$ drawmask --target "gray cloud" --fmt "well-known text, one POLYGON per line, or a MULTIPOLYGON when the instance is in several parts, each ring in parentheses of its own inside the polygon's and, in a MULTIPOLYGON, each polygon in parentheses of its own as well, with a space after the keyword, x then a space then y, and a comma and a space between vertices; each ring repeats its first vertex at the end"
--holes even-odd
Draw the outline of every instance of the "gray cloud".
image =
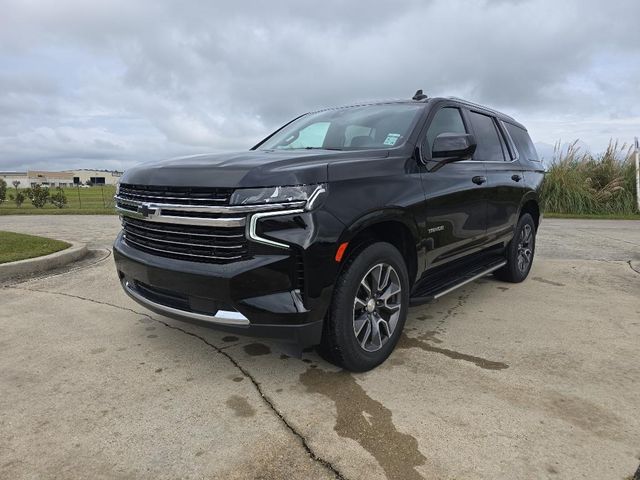
POLYGON ((640 97, 640 31, 635 24, 640 15, 638 0, 573 0, 558 2, 548 0, 490 1, 468 0, 324 2, 182 2, 167 0, 89 2, 78 0, 31 2, 5 0, 0 25, 0 168, 125 167, 139 161, 194 153, 248 148, 279 124, 304 111, 363 100, 410 96, 418 87, 433 95, 458 95, 502 109, 528 125, 535 140, 547 143, 580 138, 593 149, 603 149, 610 136, 629 142, 640 129, 640 117, 634 113, 634 104, 640 97))

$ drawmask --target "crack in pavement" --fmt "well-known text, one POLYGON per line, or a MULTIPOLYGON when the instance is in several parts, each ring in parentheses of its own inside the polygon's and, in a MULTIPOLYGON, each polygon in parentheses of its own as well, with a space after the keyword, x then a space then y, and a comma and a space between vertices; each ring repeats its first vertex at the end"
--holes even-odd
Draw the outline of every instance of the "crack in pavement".
POLYGON ((638 270, 635 268, 634 267, 631 260, 627 261, 627 263, 632 270, 633 271, 638 274, 640 274, 640 270, 638 270))
POLYGON ((133 309, 77 295, 60 292, 54 292, 17 286, 15 284, 6 286, 3 288, 42 293, 69 297, 126 311, 145 317, 170 329, 178 331, 186 335, 196 338, 211 348, 231 362, 233 366, 239 370, 252 384, 264 402, 268 407, 280 420, 284 425, 301 443, 304 449, 312 460, 318 463, 334 475, 338 480, 347 480, 345 476, 330 462, 317 455, 311 448, 306 439, 286 418, 276 407, 269 397, 265 394, 259 382, 234 358, 220 347, 215 345, 199 335, 168 323, 152 316, 146 313, 140 312, 133 309))

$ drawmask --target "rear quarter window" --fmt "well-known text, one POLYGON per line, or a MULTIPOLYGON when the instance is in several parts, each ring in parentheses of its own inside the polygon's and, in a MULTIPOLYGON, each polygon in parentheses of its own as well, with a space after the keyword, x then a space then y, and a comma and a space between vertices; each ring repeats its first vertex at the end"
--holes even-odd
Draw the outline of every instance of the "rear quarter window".
POLYGON ((532 161, 539 162, 540 160, 534 145, 527 131, 517 126, 507 123, 505 123, 508 132, 515 144, 521 157, 532 161))

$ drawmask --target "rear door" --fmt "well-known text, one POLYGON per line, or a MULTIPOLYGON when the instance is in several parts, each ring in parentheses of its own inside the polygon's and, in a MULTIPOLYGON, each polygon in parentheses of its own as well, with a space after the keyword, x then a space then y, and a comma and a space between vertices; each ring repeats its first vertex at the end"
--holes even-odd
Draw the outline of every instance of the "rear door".
POLYGON ((473 251, 484 242, 486 231, 486 212, 487 208, 485 191, 486 179, 486 167, 482 162, 468 161, 450 163, 439 168, 431 156, 431 148, 434 140, 440 133, 471 133, 458 105, 445 103, 432 114, 421 144, 422 154, 428 168, 423 175, 423 183, 426 195, 427 221, 425 234, 427 249, 427 266, 435 266, 456 259, 473 251))
POLYGON ((518 212, 524 184, 524 175, 517 160, 512 143, 508 142, 501 124, 496 117, 489 113, 471 109, 466 112, 478 144, 473 160, 485 164, 487 181, 485 188, 487 209, 487 229, 485 241, 489 244, 510 235, 518 219, 518 212))

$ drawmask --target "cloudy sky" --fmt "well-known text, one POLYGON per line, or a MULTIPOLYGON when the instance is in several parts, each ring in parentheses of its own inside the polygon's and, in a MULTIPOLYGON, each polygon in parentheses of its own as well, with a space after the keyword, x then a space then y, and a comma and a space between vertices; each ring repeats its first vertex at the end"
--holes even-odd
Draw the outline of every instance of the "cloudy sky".
POLYGON ((580 139, 593 151, 601 151, 612 137, 628 142, 640 133, 640 0, 496 0, 292 1, 82 0, 0 0, 0 170, 35 168, 125 168, 140 161, 211 151, 243 150, 288 119, 304 111, 362 100, 410 97, 418 87, 430 95, 459 96, 501 109, 528 125, 534 141, 543 144, 580 139))

